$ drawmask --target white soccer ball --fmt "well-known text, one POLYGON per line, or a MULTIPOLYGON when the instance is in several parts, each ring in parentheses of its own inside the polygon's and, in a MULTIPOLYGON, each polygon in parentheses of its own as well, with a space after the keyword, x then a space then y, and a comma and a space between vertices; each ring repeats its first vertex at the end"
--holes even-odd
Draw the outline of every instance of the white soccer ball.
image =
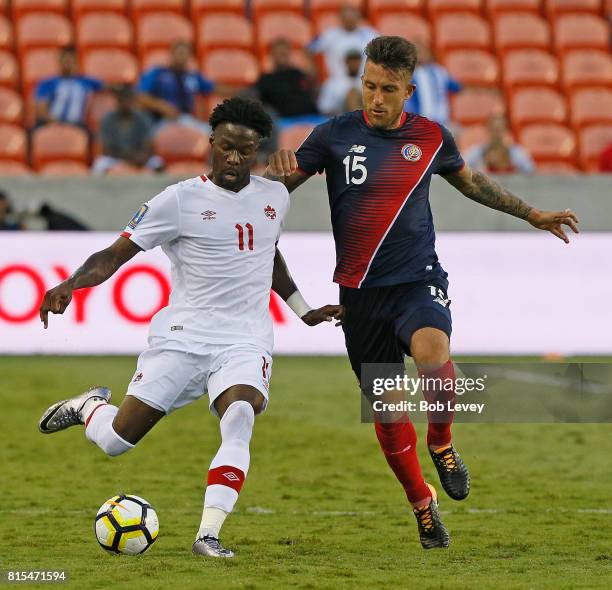
POLYGON ((121 494, 106 501, 100 508, 95 519, 95 531, 97 539, 102 548, 109 552, 120 554, 133 555, 140 554, 147 550, 157 538, 159 531, 159 524, 156 512, 148 502, 140 497, 128 494, 121 494))

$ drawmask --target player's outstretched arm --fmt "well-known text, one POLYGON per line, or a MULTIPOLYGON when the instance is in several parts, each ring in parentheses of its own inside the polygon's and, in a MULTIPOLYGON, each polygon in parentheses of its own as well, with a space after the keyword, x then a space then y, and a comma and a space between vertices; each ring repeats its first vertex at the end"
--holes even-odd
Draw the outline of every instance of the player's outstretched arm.
POLYGON ((292 150, 282 149, 275 152, 269 156, 267 169, 264 174, 264 178, 282 182, 290 193, 306 181, 310 176, 298 168, 297 158, 295 154, 292 150))
POLYGON ((459 172, 443 176, 447 181, 467 197, 479 203, 527 221, 536 228, 548 231, 568 244, 569 240, 562 226, 567 226, 575 233, 580 233, 577 226, 579 220, 575 213, 569 209, 562 211, 542 211, 529 205, 518 197, 514 195, 483 173, 466 166, 459 172))
POLYGON ((344 313, 344 307, 340 305, 326 305, 317 309, 312 309, 306 302, 297 287, 289 272, 287 265, 281 253, 277 247, 274 262, 272 288, 307 325, 314 326, 319 324, 325 321, 329 322, 335 319, 339 321, 335 325, 340 326, 344 313))
POLYGON ((73 290, 95 286, 107 280, 126 262, 142 250, 138 246, 128 239, 120 237, 109 247, 90 256, 81 267, 76 270, 70 277, 46 293, 39 310, 40 318, 46 330, 48 326, 48 313, 63 314, 71 301, 73 290))

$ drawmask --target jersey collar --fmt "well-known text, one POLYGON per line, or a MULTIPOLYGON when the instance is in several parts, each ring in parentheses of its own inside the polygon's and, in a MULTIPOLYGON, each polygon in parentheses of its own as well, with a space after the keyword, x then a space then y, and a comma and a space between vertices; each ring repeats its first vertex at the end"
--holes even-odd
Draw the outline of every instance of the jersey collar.
MULTIPOLYGON (((393 130, 401 128, 404 124, 407 118, 407 113, 404 111, 402 114, 399 125, 395 128, 394 129, 384 130, 387 131, 393 131, 393 130)), ((366 109, 362 110, 362 115, 364 120, 368 127, 372 127, 366 112, 365 110, 366 109)))

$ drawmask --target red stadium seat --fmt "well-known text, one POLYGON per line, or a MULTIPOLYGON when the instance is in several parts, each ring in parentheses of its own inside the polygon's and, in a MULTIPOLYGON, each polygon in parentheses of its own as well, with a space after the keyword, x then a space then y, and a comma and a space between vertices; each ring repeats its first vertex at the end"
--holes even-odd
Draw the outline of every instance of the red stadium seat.
POLYGON ((291 42, 294 47, 305 47, 313 37, 311 24, 305 17, 289 12, 277 13, 265 14, 260 17, 257 27, 257 45, 259 53, 261 57, 265 56, 271 44, 279 38, 285 38, 291 42))
POLYGON ((185 178, 189 178, 198 176, 206 172, 204 163, 200 161, 192 161, 188 160, 173 163, 165 167, 164 172, 169 175, 185 178))
POLYGON ((420 15, 424 12, 425 4, 425 0, 368 0, 367 4, 368 12, 368 18, 373 21, 382 14, 389 13, 402 13, 411 12, 420 15))
POLYGON ((86 118, 87 118, 87 127, 93 132, 97 132, 100 126, 101 121, 105 115, 116 108, 116 99, 108 92, 96 92, 91 95, 88 102, 86 118))
POLYGON ((5 49, 12 50, 14 44, 13 33, 13 29, 11 23, 6 16, 0 16, 0 48, 5 49))
POLYGON ((137 42, 138 50, 141 56, 148 50, 154 48, 169 48, 175 41, 193 41, 193 31, 190 22, 184 17, 177 14, 167 13, 156 13, 143 16, 138 23, 137 30, 137 42))
POLYGON ((576 91, 570 98, 571 114, 571 120, 574 127, 577 128, 595 124, 612 124, 612 88, 594 88, 592 89, 584 89, 576 91))
POLYGON ((572 49, 594 48, 606 51, 608 51, 610 31, 608 23, 602 18, 589 14, 568 14, 560 16, 556 21, 555 26, 555 45, 558 52, 563 52, 572 49))
POLYGON ((11 89, 7 88, 0 88, 0 123, 6 123, 19 125, 23 124, 23 116, 24 112, 23 103, 21 96, 11 89))
MULTIPOLYGON (((157 48, 145 52, 141 57, 141 69, 144 71, 156 66, 167 66, 169 62, 170 56, 167 49, 161 49, 157 48)), ((194 70, 198 68, 196 59, 193 56, 188 63, 188 69, 194 70)))
POLYGON ((326 12, 338 13, 342 7, 349 5, 353 6, 361 10, 363 9, 365 2, 362 0, 310 0, 310 12, 313 17, 326 12))
POLYGON ((488 22, 482 18, 474 14, 464 13, 444 13, 436 20, 435 35, 435 45, 438 50, 445 51, 458 48, 472 48, 489 49, 491 44, 491 32, 488 22))
POLYGON ((4 161, 8 160, 18 162, 25 163, 27 156, 27 135, 22 127, 10 124, 0 124, 0 160, 4 161))
POLYGON ((486 8, 487 12, 493 15, 497 14, 517 12, 530 12, 534 14, 539 14, 541 4, 540 0, 486 0, 486 8))
POLYGON ((564 57, 562 62, 563 68, 563 83, 567 90, 578 87, 612 86, 612 59, 608 53, 595 50, 576 50, 567 53, 564 57))
POLYGON ((9 12, 9 1, 11 0, 0 0, 0 15, 7 15, 9 12))
POLYGON ((58 57, 56 53, 45 49, 35 49, 25 53, 21 60, 21 81, 24 96, 26 100, 29 98, 34 87, 42 80, 59 74, 59 70, 58 57))
POLYGON ((137 80, 139 72, 138 63, 135 57, 130 52, 120 49, 98 49, 87 52, 82 60, 82 69, 84 74, 101 80, 107 84, 133 84, 137 80))
POLYGON ((76 176, 89 176, 90 170, 88 166, 81 162, 69 160, 60 160, 48 163, 42 166, 38 170, 38 174, 44 176, 57 176, 61 177, 76 176))
POLYGON ((209 151, 209 138, 204 134, 194 129, 179 125, 167 124, 161 128, 154 138, 154 149, 155 153, 164 159, 167 164, 188 160, 201 162, 203 168, 209 151))
POLYGON ((504 58, 502 63, 503 81, 504 85, 509 89, 519 86, 556 86, 559 78, 559 72, 557 60, 554 56, 546 52, 539 50, 528 49, 526 50, 516 50, 507 54, 504 58))
POLYGON ((485 124, 491 115, 497 113, 503 113, 505 109, 503 97, 496 91, 481 89, 469 89, 469 88, 451 97, 451 106, 452 120, 458 122, 462 125, 485 124))
POLYGON ((536 124, 524 127, 519 134, 519 142, 524 148, 528 150, 536 162, 545 161, 564 161, 573 162, 575 158, 576 141, 573 131, 562 125, 549 123, 547 124, 536 124))
POLYGON ((329 28, 336 27, 340 26, 340 18, 338 13, 325 12, 318 15, 312 19, 314 28, 314 35, 318 36, 324 31, 329 28))
POLYGON ((75 126, 54 123, 46 125, 35 130, 32 135, 32 165, 37 171, 47 163, 62 160, 76 161, 84 164, 88 163, 89 157, 88 135, 84 130, 75 126))
POLYGON ((473 147, 487 141, 489 137, 489 132, 487 126, 482 124, 480 125, 474 125, 463 128, 459 134, 458 139, 458 144, 461 152, 464 153, 473 147))
POLYGON ((245 16, 245 4, 244 0, 191 0, 191 16, 192 22, 198 22, 202 16, 220 12, 225 13, 232 12, 241 16, 245 16))
POLYGON ((302 124, 298 124, 281 130, 279 136, 279 148, 284 149, 297 150, 303 142, 309 135, 314 128, 314 125, 302 124))
POLYGON ((125 17, 121 15, 112 13, 89 13, 81 18, 78 24, 76 38, 79 49, 82 50, 104 48, 112 48, 131 49, 133 41, 133 35, 131 22, 125 17))
POLYGON ((542 162, 537 165, 537 174, 563 175, 568 175, 579 174, 580 170, 573 164, 563 161, 550 161, 548 162, 542 162))
POLYGON ((277 12, 293 12, 301 16, 305 16, 304 7, 304 0, 251 0, 251 13, 256 23, 262 15, 277 12))
POLYGON ((579 135, 579 152, 580 162, 584 170, 592 172, 598 171, 599 167, 599 158, 604 149, 608 147, 612 142, 612 124, 606 125, 595 125, 584 128, 579 135))
POLYGON ((247 86, 253 84, 257 79, 259 75, 259 68, 258 61, 252 53, 243 50, 236 49, 232 50, 220 50, 212 51, 205 55, 201 62, 202 70, 207 77, 219 83, 224 83, 237 86, 247 86))
POLYGON ((502 14, 495 21, 494 29, 495 35, 494 42, 497 50, 503 52, 515 49, 527 49, 531 48, 547 50, 550 46, 551 36, 549 25, 544 19, 536 15, 529 13, 515 13, 511 14, 502 14))
POLYGON ((70 44, 73 40, 72 26, 69 20, 65 17, 61 15, 52 13, 34 13, 23 16, 17 23, 16 29, 17 45, 19 51, 35 48, 56 48, 70 44))
POLYGON ((12 0, 11 3, 13 18, 16 22, 25 15, 33 13, 55 13, 61 15, 66 15, 67 9, 67 0, 12 0))
POLYGON ((430 15, 433 17, 450 12, 471 12, 475 14, 479 14, 482 8, 483 0, 428 0, 427 5, 427 9, 430 15))
POLYGON ((13 54, 3 50, 0 50, 0 86, 15 89, 18 87, 19 81, 19 70, 17 62, 13 54))
POLYGON ((601 10, 601 0, 545 0, 545 8, 550 18, 558 14, 566 12, 570 12, 574 13, 579 12, 589 12, 595 14, 599 14, 601 10))
POLYGON ((412 41, 419 41, 429 46, 431 42, 431 31, 430 26, 427 20, 419 15, 407 13, 384 13, 377 18, 374 23, 377 30, 383 35, 392 35, 401 36, 412 41))
POLYGON ((471 86, 496 87, 499 83, 499 66, 497 58, 488 52, 476 49, 470 49, 466 50, 457 50, 446 52, 444 59, 444 64, 452 76, 463 84, 471 86))
POLYGON ((20 162, 5 160, 0 160, 0 176, 27 176, 32 174, 35 172, 24 163, 20 162))
POLYGON ((244 17, 233 13, 214 13, 202 18, 197 29, 196 38, 196 45, 198 54, 201 55, 206 51, 214 49, 237 48, 252 50, 254 45, 254 32, 250 21, 244 17))
POLYGON ((550 123, 565 124, 567 120, 567 110, 565 97, 555 90, 547 87, 537 87, 517 90, 511 97, 509 103, 510 118, 514 129, 517 130, 528 124, 543 123, 550 123))
POLYGON ((72 0, 71 4, 72 14, 75 19, 78 20, 86 14, 92 13, 113 13, 123 15, 127 13, 128 0, 72 0))
POLYGON ((186 14, 186 0, 131 0, 131 13, 137 22, 141 19, 142 16, 155 13, 171 13, 182 16, 186 14))

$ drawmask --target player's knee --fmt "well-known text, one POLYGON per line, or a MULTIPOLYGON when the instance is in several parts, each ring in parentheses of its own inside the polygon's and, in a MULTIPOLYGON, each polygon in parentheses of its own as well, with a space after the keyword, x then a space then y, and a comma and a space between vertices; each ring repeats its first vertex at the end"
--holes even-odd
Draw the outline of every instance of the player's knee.
POLYGON ((438 338, 413 338, 411 345, 411 354, 416 364, 419 369, 428 370, 435 369, 445 364, 450 358, 448 343, 446 339, 438 338))
POLYGON ((225 412, 221 420, 220 427, 223 440, 224 439, 234 438, 249 441, 252 431, 254 423, 255 412, 254 408, 250 402, 242 400, 232 402, 225 412))

